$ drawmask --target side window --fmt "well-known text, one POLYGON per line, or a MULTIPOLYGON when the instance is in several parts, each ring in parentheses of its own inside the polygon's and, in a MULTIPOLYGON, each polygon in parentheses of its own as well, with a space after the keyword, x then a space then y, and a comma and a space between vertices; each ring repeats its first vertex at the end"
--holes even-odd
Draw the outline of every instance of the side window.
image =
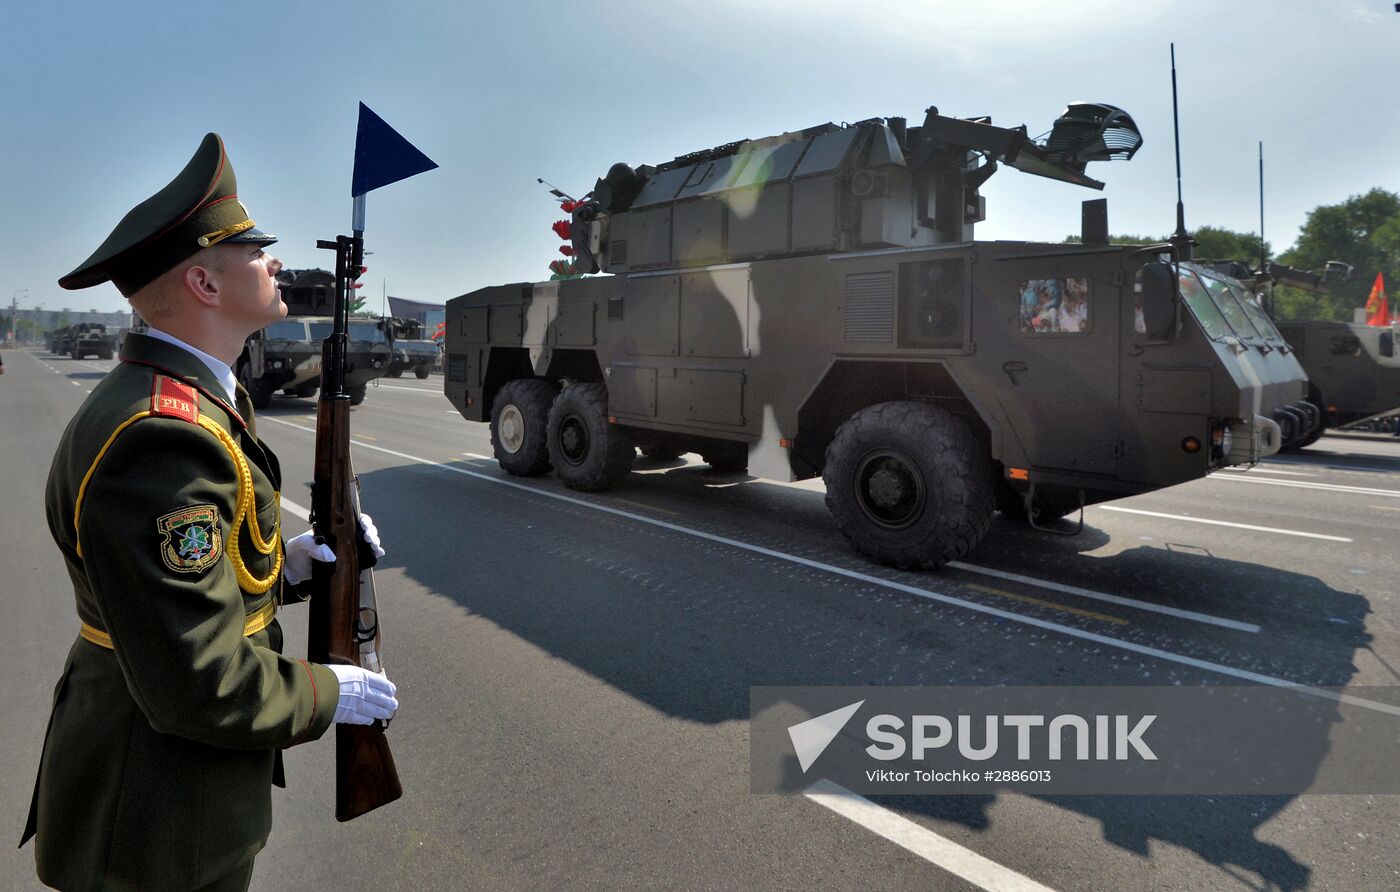
POLYGON ((1356 336, 1350 335, 1332 336, 1329 352, 1333 355, 1342 356, 1359 356, 1361 351, 1361 342, 1356 336))
POLYGON ((1019 327, 1022 334, 1086 333, 1091 329, 1090 306, 1090 285, 1088 277, 1067 277, 1052 279, 1030 279, 1019 285, 1019 327))
POLYGON ((1395 339, 1393 331, 1385 330, 1379 333, 1379 351, 1381 356, 1391 358, 1395 356, 1395 348, 1394 343, 1395 339))

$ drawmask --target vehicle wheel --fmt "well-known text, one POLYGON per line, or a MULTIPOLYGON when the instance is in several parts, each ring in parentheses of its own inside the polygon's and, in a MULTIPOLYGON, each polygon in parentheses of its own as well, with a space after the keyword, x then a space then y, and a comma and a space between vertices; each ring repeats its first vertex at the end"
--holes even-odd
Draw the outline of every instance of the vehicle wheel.
POLYGON ((915 401, 882 403, 859 411, 840 427, 827 452, 823 479, 827 489, 826 503, 842 533, 864 554, 879 562, 906 569, 933 569, 974 549, 988 528, 993 510, 994 476, 983 446, 961 420, 943 410, 915 401))
POLYGON ((419 367, 415 369, 415 377, 421 380, 428 378, 430 374, 430 369, 423 367, 419 367))
POLYGON ((76 360, 81 360, 83 355, 80 349, 74 348, 71 353, 71 359, 76 360))
POLYGON ((365 400, 367 389, 367 385, 363 385, 353 388, 347 388, 350 405, 355 406, 360 405, 365 400))
POLYGON ((313 382, 300 385, 294 390, 297 397, 311 397, 316 395, 319 389, 319 383, 313 382))
POLYGON ((556 473, 568 488, 584 491, 599 491, 619 485, 626 479, 636 455, 635 446, 627 435, 609 423, 606 385, 589 383, 567 386, 555 399, 549 413, 547 430, 549 455, 556 473))
POLYGON ((402 376, 402 369, 391 369, 390 371, 386 372, 385 377, 394 378, 398 378, 402 376))
POLYGON ((262 380, 252 378, 249 364, 245 363, 239 367, 237 374, 239 382, 243 384, 249 395, 251 403, 255 409, 265 409, 269 407, 274 393, 274 388, 262 380))
POLYGON ((108 350, 100 353, 99 358, 103 360, 111 360, 113 357, 113 351, 108 350))
POLYGON ((653 445, 641 447, 641 454, 646 458, 659 461, 668 461, 677 459, 684 453, 681 449, 673 447, 653 445))
POLYGON ((537 476, 550 470, 550 455, 547 440, 547 428, 551 406, 558 392, 551 382, 542 378, 522 378, 510 381, 500 389, 493 402, 490 431, 493 454, 502 469, 515 476, 537 476))

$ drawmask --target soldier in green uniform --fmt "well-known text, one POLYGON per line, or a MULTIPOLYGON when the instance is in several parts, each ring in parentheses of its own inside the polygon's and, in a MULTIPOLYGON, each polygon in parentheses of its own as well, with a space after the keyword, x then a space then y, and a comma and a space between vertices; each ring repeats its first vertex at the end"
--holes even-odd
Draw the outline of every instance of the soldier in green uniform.
MULTIPOLYGON (((24 841, 33 836, 40 880, 63 890, 247 889, 255 856, 270 834, 272 784, 282 784, 280 749, 319 738, 334 722, 368 723, 394 715, 396 690, 386 677, 351 666, 326 666, 284 657, 276 613, 311 576, 312 560, 335 559, 308 534, 281 541, 278 458, 257 437, 252 406, 230 370, 248 334, 287 314, 273 279, 281 264, 264 250, 276 238, 257 229, 236 194, 236 181, 221 139, 212 132, 172 183, 128 213, 96 253, 58 283, 73 290, 111 280, 152 328, 125 338, 119 365, 100 382, 72 419, 57 449, 47 487, 47 520, 69 571, 76 600, 75 638, 57 686, 24 841)), ((362 516, 367 542, 382 556, 372 523, 362 516)))

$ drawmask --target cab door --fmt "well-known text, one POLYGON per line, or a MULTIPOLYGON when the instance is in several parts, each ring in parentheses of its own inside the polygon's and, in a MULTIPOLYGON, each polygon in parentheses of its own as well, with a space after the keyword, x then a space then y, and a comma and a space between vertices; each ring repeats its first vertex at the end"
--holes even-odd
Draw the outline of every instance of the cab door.
POLYGON ((1015 432, 1033 468, 1117 477, 1120 459, 1119 330, 1122 286, 1117 253, 1079 253, 1005 258, 979 267, 994 266, 992 281, 982 283, 982 292, 991 284, 1004 326, 1003 336, 991 348, 999 350, 1000 393, 1010 416, 1017 419, 1015 432))

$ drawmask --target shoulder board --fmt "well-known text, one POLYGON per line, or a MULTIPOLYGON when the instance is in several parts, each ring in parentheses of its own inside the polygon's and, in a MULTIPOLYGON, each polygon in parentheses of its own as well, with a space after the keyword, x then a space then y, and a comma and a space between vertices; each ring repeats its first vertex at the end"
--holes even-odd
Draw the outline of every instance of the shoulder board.
POLYGON ((199 396, 197 390, 191 385, 163 375, 158 375, 153 378, 150 410, 152 415, 166 417, 178 418, 191 423, 198 423, 199 415, 199 396))

